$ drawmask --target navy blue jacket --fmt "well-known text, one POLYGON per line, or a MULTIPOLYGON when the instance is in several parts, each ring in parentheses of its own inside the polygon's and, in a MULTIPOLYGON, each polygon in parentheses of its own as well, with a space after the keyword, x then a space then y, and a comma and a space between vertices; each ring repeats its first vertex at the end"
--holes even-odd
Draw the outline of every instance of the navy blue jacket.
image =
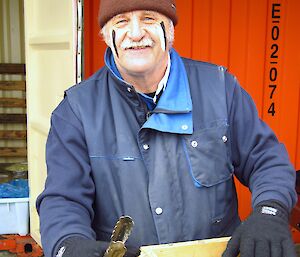
POLYGON ((48 174, 44 191, 37 200, 37 207, 40 217, 42 242, 46 257, 54 256, 60 242, 67 237, 74 235, 100 240, 109 240, 115 223, 121 215, 130 215, 135 223, 134 229, 128 241, 129 245, 136 246, 201 239, 230 235, 240 223, 237 206, 237 199, 233 174, 252 191, 252 202, 254 206, 261 201, 269 199, 278 200, 291 209, 296 200, 295 185, 295 173, 284 147, 265 123, 259 119, 255 106, 251 98, 239 85, 236 79, 222 67, 206 63, 180 58, 174 50, 171 51, 171 71, 167 86, 154 110, 149 113, 145 103, 131 85, 122 80, 113 72, 110 60, 111 51, 107 51, 106 66, 94 74, 91 78, 67 90, 64 99, 52 114, 50 131, 47 143, 47 160, 48 174))

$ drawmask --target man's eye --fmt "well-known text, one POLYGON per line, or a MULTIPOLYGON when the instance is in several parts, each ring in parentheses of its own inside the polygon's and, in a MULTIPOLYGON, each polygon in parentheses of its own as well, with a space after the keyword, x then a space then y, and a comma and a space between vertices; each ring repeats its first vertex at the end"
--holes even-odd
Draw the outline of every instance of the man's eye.
POLYGON ((121 20, 119 20, 115 23, 119 25, 120 24, 126 23, 127 20, 123 19, 121 20))
POLYGON ((155 19, 153 17, 147 16, 143 18, 145 19, 143 20, 148 21, 155 21, 155 19))

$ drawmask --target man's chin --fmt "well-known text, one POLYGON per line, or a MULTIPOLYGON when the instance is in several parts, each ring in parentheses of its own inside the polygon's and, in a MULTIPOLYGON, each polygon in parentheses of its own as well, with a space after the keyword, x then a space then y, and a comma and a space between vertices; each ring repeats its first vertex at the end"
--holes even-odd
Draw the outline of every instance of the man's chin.
POLYGON ((145 61, 147 62, 133 62, 129 63, 125 66, 124 67, 128 72, 133 73, 145 73, 150 69, 152 68, 149 66, 149 62, 145 61))

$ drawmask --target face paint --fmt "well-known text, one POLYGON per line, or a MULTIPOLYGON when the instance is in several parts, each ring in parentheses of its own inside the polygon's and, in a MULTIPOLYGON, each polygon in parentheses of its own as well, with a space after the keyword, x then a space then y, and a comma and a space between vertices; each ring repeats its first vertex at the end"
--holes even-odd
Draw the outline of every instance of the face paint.
POLYGON ((112 30, 112 41, 114 49, 115 52, 117 57, 119 58, 118 51, 116 45, 116 35, 115 30, 112 30))
POLYGON ((163 26, 164 28, 163 22, 154 24, 150 27, 148 27, 149 32, 150 30, 154 33, 156 33, 159 37, 161 48, 163 51, 164 53, 166 50, 166 46, 167 46, 166 42, 165 33, 163 26))
POLYGON ((167 45, 166 31, 165 26, 163 20, 160 24, 163 32, 163 37, 164 41, 161 42, 162 46, 165 46, 161 48, 164 50, 162 51, 166 51, 167 45))

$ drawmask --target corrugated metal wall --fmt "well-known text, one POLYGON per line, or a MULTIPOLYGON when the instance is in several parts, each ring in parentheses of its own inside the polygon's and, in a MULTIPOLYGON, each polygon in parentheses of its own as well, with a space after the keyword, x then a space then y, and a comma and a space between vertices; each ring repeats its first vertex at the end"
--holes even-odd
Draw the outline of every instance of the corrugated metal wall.
MULTIPOLYGON (((300 0, 176 0, 179 16, 179 22, 175 34, 175 48, 183 56, 211 62, 225 66, 229 71, 237 76, 242 86, 248 91, 255 101, 261 118, 267 122, 276 133, 279 139, 286 145, 292 162, 296 169, 300 169, 300 24, 300 0)), ((84 1, 85 27, 84 33, 85 47, 85 73, 86 77, 103 65, 103 54, 105 46, 98 34, 97 16, 99 1, 84 1)), ((245 218, 250 213, 250 194, 246 188, 238 185, 241 218, 245 218)))
MULTIPOLYGON (((23 0, 0 0, 0 63, 25 63, 25 55, 24 32, 23 0)), ((0 140, 0 147, 26 147, 26 140, 0 140)), ((12 91, 0 91, 0 97, 25 98, 24 92, 12 91)), ((0 130, 26 130, 26 126, 17 124, 0 124, 0 130)), ((19 113, 23 114, 27 111, 23 108, 0 108, 0 113, 19 113)), ((24 80, 24 78, 20 75, 0 75, 0 80, 24 80)), ((26 158, 16 158, 0 158, 0 163, 7 162, 20 162, 27 161, 26 158)))

